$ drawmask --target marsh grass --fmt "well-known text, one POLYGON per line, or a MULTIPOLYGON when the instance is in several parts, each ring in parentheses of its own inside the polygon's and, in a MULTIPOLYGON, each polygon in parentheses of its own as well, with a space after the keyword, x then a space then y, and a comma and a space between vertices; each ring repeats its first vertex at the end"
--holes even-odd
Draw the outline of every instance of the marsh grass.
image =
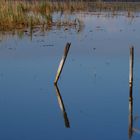
MULTIPOLYGON (((39 25, 47 25, 49 28, 49 26, 58 25, 66 25, 66 22, 61 21, 61 23, 54 23, 52 19, 52 16, 54 12, 62 11, 61 12, 61 13, 66 12, 71 12, 77 10, 83 10, 84 8, 84 6, 79 3, 64 3, 60 2, 56 3, 45 1, 40 1, 42 2, 36 1, 9 1, 1 0, 0 3, 0 30, 10 30, 17 29, 26 28, 30 27, 32 29, 34 26, 39 25)), ((71 20, 69 24, 67 24, 68 26, 72 24, 71 20)))
POLYGON ((45 20, 45 21, 47 24, 51 22, 51 13, 49 12, 45 14, 45 11, 42 10, 45 10, 41 8, 42 4, 38 5, 37 4, 35 1, 34 4, 24 1, 1 1, 0 4, 0 30, 7 30, 15 28, 31 27, 35 25, 42 24, 42 22, 44 22, 41 17, 41 14, 44 14, 45 20))
POLYGON ((60 23, 60 20, 54 22, 53 19, 53 12, 69 13, 80 11, 102 11, 106 10, 111 11, 114 13, 114 11, 118 11, 123 10, 127 11, 129 16, 131 15, 131 11, 139 10, 140 8, 140 4, 136 3, 137 4, 127 3, 111 3, 97 2, 91 3, 85 2, 79 1, 81 2, 74 2, 70 1, 66 2, 58 2, 40 1, 34 0, 30 1, 24 0, 15 1, 5 0, 1 0, 0 3, 0 31, 8 31, 16 29, 30 28, 31 29, 38 25, 44 26, 49 28, 52 26, 70 26, 74 25, 75 27, 76 22, 74 21, 61 21, 60 23))

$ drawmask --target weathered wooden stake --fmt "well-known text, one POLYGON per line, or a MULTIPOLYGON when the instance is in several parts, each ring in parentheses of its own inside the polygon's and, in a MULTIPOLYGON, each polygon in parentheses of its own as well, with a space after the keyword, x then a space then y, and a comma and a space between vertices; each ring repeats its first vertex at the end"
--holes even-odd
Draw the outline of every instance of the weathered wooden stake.
POLYGON ((65 63, 66 57, 67 59, 67 54, 68 54, 71 43, 67 43, 65 48, 64 49, 64 54, 60 62, 57 72, 56 77, 54 83, 55 84, 57 84, 58 81, 62 71, 63 67, 65 63))
POLYGON ((63 99, 62 98, 58 87, 56 83, 54 86, 55 86, 57 97, 60 108, 63 114, 64 120, 65 122, 65 126, 68 128, 70 128, 70 125, 67 115, 63 101, 63 99))
POLYGON ((134 56, 134 49, 133 45, 130 49, 130 65, 129 78, 129 84, 132 84, 133 80, 133 70, 134 56))

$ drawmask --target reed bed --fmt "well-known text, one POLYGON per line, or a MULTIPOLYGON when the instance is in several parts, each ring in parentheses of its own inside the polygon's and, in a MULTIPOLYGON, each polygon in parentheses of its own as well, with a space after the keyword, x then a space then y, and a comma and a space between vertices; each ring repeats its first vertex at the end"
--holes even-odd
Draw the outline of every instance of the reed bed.
MULTIPOLYGON (((70 4, 71 3, 64 3, 60 2, 56 3, 57 2, 39 1, 16 1, 11 1, 1 0, 0 3, 0 30, 8 30, 25 28, 29 27, 31 28, 37 25, 46 25, 48 26, 59 25, 57 24, 62 25, 66 24, 66 22, 61 21, 61 23, 54 23, 52 19, 53 13, 56 12, 60 11, 61 13, 66 12, 70 12, 80 10, 84 10, 84 6, 79 3, 75 2, 74 4, 74 2, 70 4)), ((71 21, 70 22, 68 25, 68 26, 73 24, 71 21)))
POLYGON ((99 1, 101 2, 94 2, 94 3, 92 2, 88 3, 88 7, 90 10, 95 9, 93 10, 98 10, 102 11, 106 10, 111 12, 113 11, 117 11, 115 12, 120 11, 124 11, 129 12, 129 11, 133 12, 133 11, 137 12, 135 11, 140 11, 140 2, 105 2, 99 1))
POLYGON ((49 27, 55 25, 65 25, 70 26, 74 25, 75 27, 76 22, 72 21, 68 22, 62 21, 59 20, 58 23, 53 21, 53 13, 55 12, 68 13, 80 11, 100 11, 107 10, 115 12, 113 11, 125 10, 129 12, 133 11, 138 10, 140 9, 140 4, 138 3, 130 3, 114 2, 116 3, 94 2, 73 1, 63 2, 52 2, 47 0, 45 1, 40 1, 34 0, 30 1, 26 0, 1 0, 0 3, 0 31, 8 31, 16 29, 29 28, 27 27, 33 28, 34 26, 41 25, 45 26, 44 25, 49 27))

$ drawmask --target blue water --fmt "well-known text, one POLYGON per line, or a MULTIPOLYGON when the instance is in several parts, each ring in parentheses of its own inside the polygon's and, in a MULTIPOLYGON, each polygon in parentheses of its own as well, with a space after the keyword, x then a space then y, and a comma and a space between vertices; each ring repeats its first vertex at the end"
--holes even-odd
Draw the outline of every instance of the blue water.
MULTIPOLYGON (((55 28, 42 34, 38 33, 31 38, 25 34, 21 39, 16 35, 3 35, 0 42, 0 140, 58 140, 58 139, 65 140, 89 140, 93 139, 98 140, 128 140, 129 138, 128 132, 129 126, 129 49, 133 44, 135 53, 134 62, 133 104, 133 112, 134 122, 133 127, 140 129, 140 112, 139 108, 140 104, 139 100, 140 98, 140 73, 139 75, 140 65, 139 63, 140 55, 140 27, 140 17, 138 16, 129 19, 124 13, 118 16, 113 17, 107 16, 107 13, 102 13, 99 17, 94 13, 78 13, 73 16, 77 16, 83 23, 83 28, 81 32, 78 32, 74 29, 65 30, 63 27, 59 29, 55 28), (68 119, 70 124, 70 128, 66 127, 64 122, 63 113, 60 108, 58 103, 56 90, 53 84, 58 66, 63 53, 64 47, 67 42, 71 42, 71 47, 61 76, 58 83, 58 87, 64 103, 68 119), (136 116, 138 120, 134 120, 136 116)), ((133 133, 132 140, 138 140, 140 136, 138 131, 133 133)))

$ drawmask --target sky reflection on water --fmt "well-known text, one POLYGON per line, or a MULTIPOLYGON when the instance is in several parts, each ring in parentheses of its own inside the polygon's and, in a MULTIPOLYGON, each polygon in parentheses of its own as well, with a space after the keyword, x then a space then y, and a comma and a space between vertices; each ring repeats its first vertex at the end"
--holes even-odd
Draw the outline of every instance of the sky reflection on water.
MULTIPOLYGON (((140 73, 139 75, 140 67, 139 63, 140 45, 140 27, 139 29, 140 19, 138 16, 132 20, 125 16, 109 17, 99 16, 92 14, 79 13, 75 15, 85 22, 82 32, 78 33, 73 29, 64 30, 64 28, 51 30, 43 35, 38 34, 32 37, 32 42, 28 36, 24 36, 21 40, 15 35, 6 38, 0 42, 0 62, 1 66, 0 73, 0 133, 0 139, 5 140, 13 139, 16 140, 43 140, 47 139, 76 140, 78 139, 85 140, 95 139, 100 140, 104 139, 113 140, 129 140, 129 80, 129 48, 132 44, 135 48, 134 69, 133 98, 133 116, 140 116, 139 106, 140 92, 140 73), (53 84, 58 66, 62 56, 64 47, 67 42, 71 42, 71 48, 58 84, 65 107, 70 125, 70 129, 66 128, 63 116, 57 101, 56 90, 53 84)), ((140 136, 139 134, 134 132, 131 140, 138 140, 140 136)), ((139 118, 134 125, 139 128, 139 118)))

